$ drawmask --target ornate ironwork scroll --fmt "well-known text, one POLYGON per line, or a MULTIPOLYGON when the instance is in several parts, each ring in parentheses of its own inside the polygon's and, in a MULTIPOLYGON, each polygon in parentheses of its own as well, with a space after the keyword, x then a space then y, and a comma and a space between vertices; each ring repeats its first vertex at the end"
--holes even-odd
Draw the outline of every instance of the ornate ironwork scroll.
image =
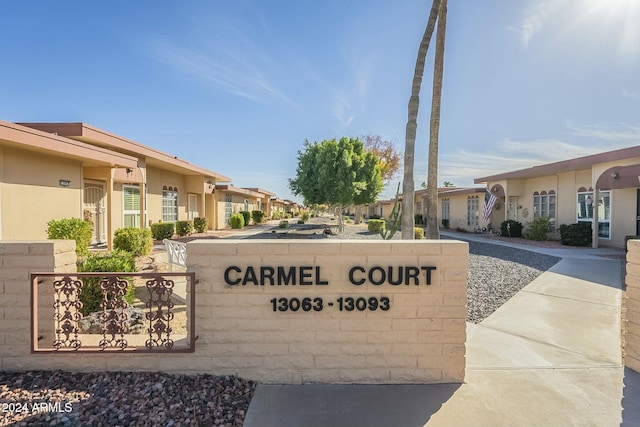
POLYGON ((145 305, 149 310, 146 314, 146 318, 149 322, 149 327, 147 331, 149 334, 149 338, 145 344, 148 349, 156 347, 164 347, 168 349, 172 348, 174 344, 173 340, 170 338, 172 330, 170 323, 174 316, 172 310, 174 306, 171 296, 173 293, 174 281, 160 276, 155 276, 154 278, 146 281, 146 287, 149 293, 149 298, 145 305))
POLYGON ((103 310, 100 318, 103 328, 103 338, 98 345, 103 350, 108 347, 117 347, 124 350, 127 346, 127 342, 124 336, 128 328, 127 323, 128 315, 125 311, 129 306, 125 298, 129 284, 127 280, 114 276, 109 276, 101 279, 100 286, 103 296, 101 306, 103 310))
POLYGON ((77 350, 81 347, 81 343, 78 337, 78 324, 82 316, 80 311, 83 305, 79 298, 83 285, 82 281, 73 279, 69 276, 65 276, 60 280, 54 280, 53 284, 54 290, 54 301, 55 339, 52 346, 57 350, 61 348, 72 348, 77 350))

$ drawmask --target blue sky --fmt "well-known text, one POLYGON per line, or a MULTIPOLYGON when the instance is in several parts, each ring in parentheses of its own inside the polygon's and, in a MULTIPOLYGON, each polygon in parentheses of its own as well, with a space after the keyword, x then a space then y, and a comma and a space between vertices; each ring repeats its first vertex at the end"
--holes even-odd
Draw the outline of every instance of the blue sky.
MULTIPOLYGON (((417 50, 428 15, 431 1, 401 0, 328 0, 320 2, 272 0, 114 1, 104 2, 32 0, 3 2, 0 38, 4 41, 0 71, 0 119, 15 122, 85 122, 232 177, 235 186, 259 187, 274 191, 281 197, 302 200, 289 192, 287 179, 295 175, 297 151, 308 141, 373 134, 396 142, 403 151, 408 102, 417 50)), ((640 144, 640 0, 451 0, 449 6, 440 138, 439 184, 447 180, 459 186, 473 185, 474 178, 568 158, 640 144)), ((432 42, 422 87, 416 154, 416 188, 426 179, 427 152, 434 46, 432 42)), ((381 197, 391 197, 396 187, 392 183, 381 197)))

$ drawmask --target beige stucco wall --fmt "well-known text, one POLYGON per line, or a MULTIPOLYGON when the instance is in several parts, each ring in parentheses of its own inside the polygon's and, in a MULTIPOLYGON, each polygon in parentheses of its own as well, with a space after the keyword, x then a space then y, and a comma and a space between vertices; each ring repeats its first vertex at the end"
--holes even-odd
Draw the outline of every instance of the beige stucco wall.
MULTIPOLYGON (((14 242, 3 240, 0 244, 0 320, 0 370, 25 370, 42 369, 46 370, 61 369, 82 370, 84 363, 90 364, 94 363, 76 354, 59 357, 42 354, 31 354, 31 299, 29 274, 33 272, 42 272, 47 271, 72 273, 76 271, 75 241, 24 241, 14 242)), ((52 315, 51 303, 40 307, 41 313, 52 315)))
MULTIPOLYGON (((468 244, 455 241, 318 241, 292 242, 250 241, 194 241, 187 245, 187 262, 190 269, 196 271, 199 282, 197 288, 196 327, 198 336, 196 356, 210 356, 214 372, 221 374, 233 374, 263 382, 280 383, 326 382, 335 383, 420 383, 459 382, 463 380, 465 367, 466 289, 468 244), (357 286, 350 283, 347 275, 354 265, 369 269, 375 266, 433 266, 431 285, 426 285, 421 272, 419 287, 414 284, 394 286, 387 283, 378 286, 368 283, 357 286), (248 268, 306 266, 310 275, 305 279, 311 283, 326 282, 325 285, 300 285, 278 286, 246 284, 233 286, 225 284, 225 271, 234 265, 242 271, 228 270, 231 282, 243 277, 248 268), (389 298, 389 310, 339 311, 339 298, 389 298), (282 298, 303 300, 306 296, 316 306, 315 298, 322 298, 323 310, 273 311, 273 298, 278 308, 282 298)), ((358 271, 355 280, 363 274, 358 271)))
MULTIPOLYGON (((235 193, 231 193, 232 199, 232 213, 238 213, 245 210, 244 200, 248 200, 248 211, 258 210, 259 206, 259 199, 253 196, 235 193)), ((228 224, 225 221, 226 197, 227 192, 222 190, 215 192, 218 216, 217 214, 217 229, 223 229, 228 228, 228 224)))
POLYGON ((82 218, 82 191, 83 185, 82 168, 79 162, 51 156, 46 156, 37 152, 5 147, 0 149, 0 197, 2 201, 0 207, 1 239, 46 239, 46 223, 53 219, 72 218, 82 218), (70 181, 70 187, 62 187, 58 184, 61 179, 70 181))
POLYGON ((623 305, 626 309, 626 314, 624 320, 625 345, 624 352, 626 353, 624 365, 640 373, 640 240, 629 240, 628 245, 626 279, 626 297, 623 301, 623 305))

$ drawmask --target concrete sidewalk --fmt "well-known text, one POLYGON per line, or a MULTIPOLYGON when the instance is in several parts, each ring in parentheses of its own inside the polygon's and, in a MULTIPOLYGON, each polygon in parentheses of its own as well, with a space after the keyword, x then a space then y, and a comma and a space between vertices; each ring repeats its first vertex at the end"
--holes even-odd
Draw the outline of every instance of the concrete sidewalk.
MULTIPOLYGON (((480 324, 467 324, 467 370, 464 384, 419 385, 259 385, 247 413, 244 427, 295 426, 530 426, 640 426, 640 375, 621 366, 620 306, 622 281, 620 261, 596 256, 622 252, 609 249, 548 249, 517 245, 521 248, 562 257, 560 262, 536 279, 480 324)), ((475 240, 473 236, 465 236, 466 240, 475 240)))

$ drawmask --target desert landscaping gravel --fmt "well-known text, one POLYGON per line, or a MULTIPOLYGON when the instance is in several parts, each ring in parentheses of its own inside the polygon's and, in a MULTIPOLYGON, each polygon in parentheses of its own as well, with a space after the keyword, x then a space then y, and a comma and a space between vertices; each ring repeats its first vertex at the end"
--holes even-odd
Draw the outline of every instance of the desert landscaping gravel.
MULTIPOLYGON (((237 377, 204 375, 193 376, 138 372, 71 373, 58 371, 0 372, 0 426, 236 426, 242 426, 247 409, 255 389, 255 383, 237 377)), ((558 258, 518 249, 485 243, 469 242, 468 321, 478 323, 487 317, 525 286, 557 262, 558 258)), ((289 230, 277 229, 248 238, 285 239, 291 238, 314 239, 380 239, 380 235, 368 233, 362 226, 347 226, 346 231, 338 235, 333 234, 335 227, 292 226, 289 230)))

